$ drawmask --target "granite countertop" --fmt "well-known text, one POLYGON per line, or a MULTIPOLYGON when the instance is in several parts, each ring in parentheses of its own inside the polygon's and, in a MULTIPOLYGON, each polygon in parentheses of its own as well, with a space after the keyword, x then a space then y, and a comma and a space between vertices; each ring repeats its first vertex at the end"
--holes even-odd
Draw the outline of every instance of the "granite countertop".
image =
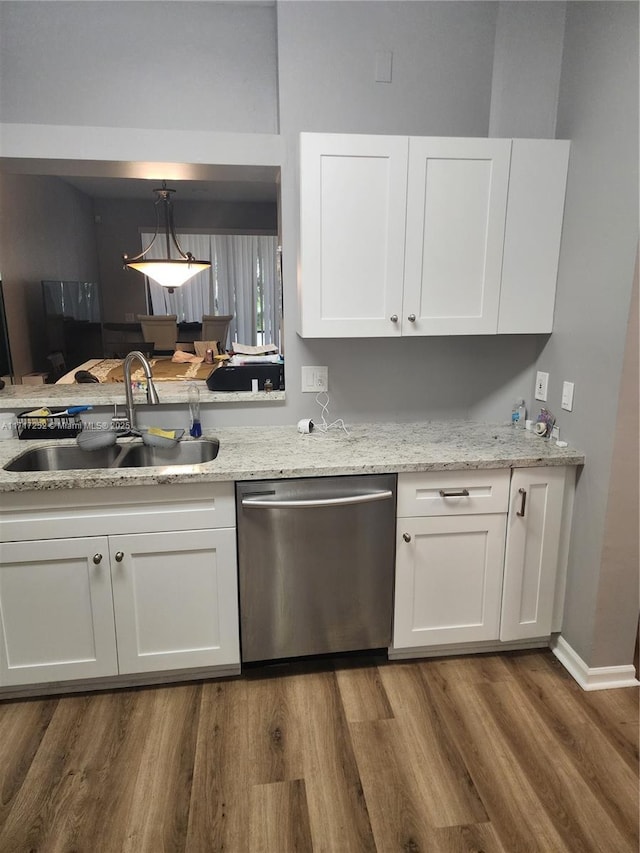
MULTIPOLYGON (((316 429, 311 434, 299 434, 295 426, 221 428, 205 432, 205 436, 216 437, 221 442, 218 459, 197 465, 150 468, 94 469, 53 472, 9 472, 0 467, 0 491, 4 492, 218 481, 248 480, 289 477, 524 467, 584 464, 584 455, 571 446, 562 449, 526 430, 514 430, 511 426, 462 421, 427 421, 416 423, 348 424, 349 435, 337 428, 324 433, 316 429)), ((74 438, 60 442, 15 440, 0 441, 0 466, 33 447, 62 443, 73 444, 74 438)))
MULTIPOLYGON (((125 390, 124 383, 111 383, 99 384, 95 383, 81 384, 70 383, 58 385, 16 385, 6 386, 0 393, 0 408, 4 410, 24 410, 45 405, 63 406, 74 405, 111 406, 116 403, 125 405, 125 390)), ((200 392, 200 404, 213 403, 249 403, 254 402, 269 403, 282 402, 285 398, 285 391, 260 392, 213 392, 208 390, 204 382, 175 381, 171 382, 156 381, 156 386, 161 404, 187 404, 189 399, 189 385, 196 384, 200 392)), ((144 391, 135 391, 134 396, 135 403, 144 404, 146 399, 144 391)))

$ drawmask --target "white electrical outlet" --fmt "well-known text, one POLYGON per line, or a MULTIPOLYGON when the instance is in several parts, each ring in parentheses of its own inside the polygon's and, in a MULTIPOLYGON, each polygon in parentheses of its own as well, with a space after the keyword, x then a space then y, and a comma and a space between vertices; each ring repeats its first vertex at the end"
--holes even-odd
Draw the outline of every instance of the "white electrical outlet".
POLYGON ((573 405, 574 387, 574 383, 565 381, 563 382, 561 406, 563 410, 572 411, 573 405))
POLYGON ((548 390, 549 374, 545 372, 538 371, 536 374, 535 395, 535 400, 547 401, 548 390))
POLYGON ((302 381, 301 388, 302 392, 317 393, 328 390, 328 367, 324 366, 302 366, 301 371, 302 381))

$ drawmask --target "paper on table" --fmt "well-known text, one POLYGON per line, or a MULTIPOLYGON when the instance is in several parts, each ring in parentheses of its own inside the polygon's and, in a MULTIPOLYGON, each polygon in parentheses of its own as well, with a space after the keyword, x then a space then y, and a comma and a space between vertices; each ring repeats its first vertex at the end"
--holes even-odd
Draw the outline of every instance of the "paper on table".
POLYGON ((263 355, 259 356, 243 355, 235 355, 230 358, 229 364, 233 366, 239 366, 249 364, 261 364, 280 363, 280 356, 276 354, 274 355, 263 355))
POLYGON ((247 345, 235 342, 232 345, 233 352, 238 355, 252 355, 259 356, 257 355, 275 354, 278 352, 278 348, 272 344, 253 346, 255 345, 247 345))

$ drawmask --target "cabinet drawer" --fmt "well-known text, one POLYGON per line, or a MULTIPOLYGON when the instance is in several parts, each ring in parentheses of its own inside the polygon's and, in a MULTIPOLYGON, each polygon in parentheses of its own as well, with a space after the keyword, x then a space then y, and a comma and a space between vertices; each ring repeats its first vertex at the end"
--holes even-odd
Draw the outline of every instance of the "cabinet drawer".
POLYGON ((489 513, 506 513, 508 509, 510 469, 452 471, 400 474, 398 478, 397 503, 397 517, 434 516, 489 513))

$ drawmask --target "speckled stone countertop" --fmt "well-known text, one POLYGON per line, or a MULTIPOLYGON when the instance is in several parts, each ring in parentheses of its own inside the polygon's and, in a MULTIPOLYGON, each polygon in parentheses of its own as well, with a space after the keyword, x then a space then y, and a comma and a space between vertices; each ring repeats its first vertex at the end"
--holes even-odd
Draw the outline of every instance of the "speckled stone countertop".
MULTIPOLYGON (((295 426, 221 428, 205 433, 220 440, 220 452, 215 460, 197 465, 146 468, 94 469, 53 472, 10 472, 0 468, 0 491, 6 492, 155 484, 243 480, 311 476, 544 466, 584 464, 584 455, 572 447, 561 448, 525 430, 515 430, 510 426, 461 421, 428 422, 392 424, 391 423, 347 425, 349 435, 338 428, 325 433, 316 430, 309 434, 299 434, 295 426)), ((0 441, 0 467, 32 447, 47 445, 53 441, 0 441)), ((73 438, 64 443, 74 444, 73 438)))
MULTIPOLYGON (((87 384, 72 384, 58 385, 13 385, 5 387, 0 393, 0 410, 24 410, 45 405, 64 406, 79 404, 97 406, 110 406, 116 403, 125 405, 125 389, 123 383, 87 384)), ((255 402, 270 403, 280 402, 285 399, 285 391, 260 392, 210 392, 204 382, 155 382, 161 404, 188 404, 189 384, 196 384, 200 392, 200 403, 246 403, 255 402)), ((144 404, 146 394, 142 391, 135 391, 134 402, 144 404)))

